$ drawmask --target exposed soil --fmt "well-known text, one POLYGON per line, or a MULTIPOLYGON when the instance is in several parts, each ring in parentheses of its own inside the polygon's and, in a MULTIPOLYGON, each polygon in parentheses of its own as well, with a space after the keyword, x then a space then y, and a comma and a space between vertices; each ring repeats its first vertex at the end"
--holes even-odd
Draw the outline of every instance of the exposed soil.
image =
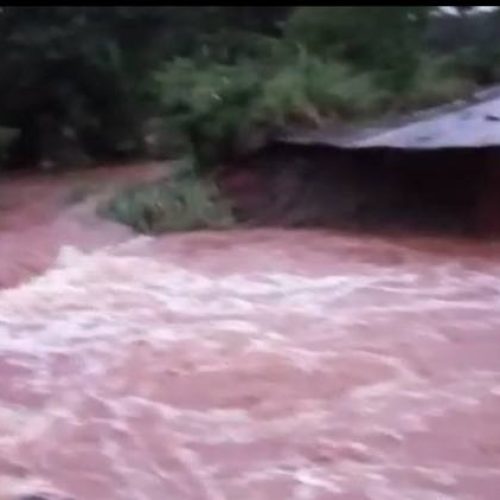
POLYGON ((239 215, 244 220, 260 225, 280 225, 339 228, 375 232, 421 232, 425 234, 457 234, 482 237, 500 235, 500 149, 471 150, 445 150, 433 152, 413 152, 383 149, 352 151, 326 146, 307 146, 278 144, 267 148, 241 162, 237 168, 231 166, 221 178, 220 184, 233 200, 239 215))

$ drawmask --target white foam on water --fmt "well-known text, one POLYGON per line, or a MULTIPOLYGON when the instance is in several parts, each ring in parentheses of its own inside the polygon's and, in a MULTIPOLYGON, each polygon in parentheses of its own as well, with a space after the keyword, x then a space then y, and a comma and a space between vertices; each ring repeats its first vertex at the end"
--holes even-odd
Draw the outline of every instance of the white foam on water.
POLYGON ((211 499, 338 498, 344 496, 384 500, 489 499, 490 484, 500 485, 500 455, 492 443, 500 437, 495 418, 500 415, 500 366, 494 361, 500 333, 500 269, 494 262, 485 273, 469 269, 466 263, 447 259, 419 262, 419 254, 408 250, 409 262, 395 266, 367 262, 319 275, 295 272, 241 271, 217 275, 148 254, 148 237, 88 254, 69 247, 63 249, 51 270, 16 288, 0 291, 0 397, 1 405, 0 444, 8 459, 24 465, 29 472, 22 478, 0 468, 0 478, 34 492, 34 479, 75 498, 105 498, 109 500, 211 499))

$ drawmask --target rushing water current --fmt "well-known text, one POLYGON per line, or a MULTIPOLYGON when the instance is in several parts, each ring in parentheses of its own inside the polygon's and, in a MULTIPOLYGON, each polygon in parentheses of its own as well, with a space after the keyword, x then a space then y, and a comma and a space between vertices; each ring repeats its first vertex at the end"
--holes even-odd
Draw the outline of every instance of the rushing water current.
POLYGON ((15 187, 20 205, 4 207, 2 214, 0 289, 0 500, 33 498, 89 500, 495 500, 500 496, 500 244, 424 238, 381 238, 316 231, 256 230, 169 236, 156 239, 136 237, 116 226, 92 219, 84 209, 55 204, 62 185, 15 180, 2 186, 6 200, 15 187))

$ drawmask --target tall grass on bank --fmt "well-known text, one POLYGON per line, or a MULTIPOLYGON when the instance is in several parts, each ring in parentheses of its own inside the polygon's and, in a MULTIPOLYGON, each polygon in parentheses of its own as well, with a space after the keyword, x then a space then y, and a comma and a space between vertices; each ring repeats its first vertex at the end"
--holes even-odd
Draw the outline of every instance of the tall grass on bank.
POLYGON ((193 173, 191 169, 184 168, 170 177, 159 182, 148 183, 132 187, 120 192, 100 209, 101 214, 131 227, 138 232, 148 234, 156 234, 165 232, 188 231, 199 229, 221 229, 229 227, 234 223, 230 207, 221 197, 214 183, 207 179, 202 179, 193 173))

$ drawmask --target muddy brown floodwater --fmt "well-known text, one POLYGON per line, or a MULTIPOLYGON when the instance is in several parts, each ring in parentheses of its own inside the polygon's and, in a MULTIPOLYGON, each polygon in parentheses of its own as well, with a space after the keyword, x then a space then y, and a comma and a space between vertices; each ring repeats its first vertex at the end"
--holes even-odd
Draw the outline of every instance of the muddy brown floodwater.
MULTIPOLYGON (((453 239, 357 236, 332 232, 270 229, 176 235, 155 239, 136 237, 123 228, 96 219, 88 203, 67 204, 70 178, 23 177, 4 180, 1 185, 0 289, 0 500, 37 498, 83 500, 498 500, 500 488, 500 244, 453 239)), ((85 179, 103 186, 106 180, 131 178, 147 173, 133 174, 134 170, 96 170, 85 174, 85 179)))

